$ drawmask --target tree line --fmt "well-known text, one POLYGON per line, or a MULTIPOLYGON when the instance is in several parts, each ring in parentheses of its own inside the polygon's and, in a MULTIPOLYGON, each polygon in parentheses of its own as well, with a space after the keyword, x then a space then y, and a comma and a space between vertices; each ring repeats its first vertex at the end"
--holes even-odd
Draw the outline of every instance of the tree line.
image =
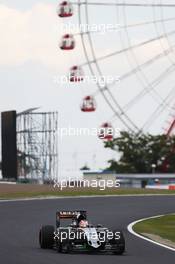
POLYGON ((109 165, 107 169, 119 173, 171 173, 175 172, 175 136, 168 137, 165 135, 140 134, 123 131, 120 134, 120 136, 108 142, 105 142, 105 148, 110 148, 116 152, 116 158, 108 161, 109 165))

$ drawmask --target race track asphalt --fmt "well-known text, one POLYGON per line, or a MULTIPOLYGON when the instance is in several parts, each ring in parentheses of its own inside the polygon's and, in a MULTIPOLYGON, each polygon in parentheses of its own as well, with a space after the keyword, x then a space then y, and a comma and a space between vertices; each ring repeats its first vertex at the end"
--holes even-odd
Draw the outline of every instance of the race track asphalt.
POLYGON ((144 197, 114 197, 92 198, 80 198, 82 199, 73 198, 46 200, 20 201, 18 202, 0 202, 0 263, 3 264, 72 264, 101 264, 105 263, 110 264, 168 264, 175 263, 175 252, 171 251, 138 238, 127 232, 127 225, 131 222, 141 218, 167 213, 175 212, 175 196, 148 196, 144 197), (115 229, 119 228, 123 230, 126 238, 126 253, 122 256, 108 255, 74 254, 60 254, 53 250, 44 250, 39 248, 38 239, 38 233, 39 229, 42 224, 55 224, 55 214, 56 210, 73 210, 76 209, 83 209, 87 210, 91 222, 95 224, 100 223, 108 227, 115 229))

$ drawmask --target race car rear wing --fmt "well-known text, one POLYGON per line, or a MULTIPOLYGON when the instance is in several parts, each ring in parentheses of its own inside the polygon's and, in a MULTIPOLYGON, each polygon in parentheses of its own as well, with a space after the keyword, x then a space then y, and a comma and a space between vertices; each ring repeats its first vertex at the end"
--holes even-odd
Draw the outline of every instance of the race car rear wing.
POLYGON ((86 216, 87 216, 87 211, 82 210, 78 210, 76 211, 58 211, 57 214, 57 218, 62 219, 71 219, 75 218, 80 215, 82 214, 86 216))
POLYGON ((63 219, 75 219, 80 215, 85 215, 83 216, 87 217, 87 211, 81 210, 77 210, 75 211, 57 211, 56 214, 56 226, 59 227, 60 225, 60 220, 63 219))

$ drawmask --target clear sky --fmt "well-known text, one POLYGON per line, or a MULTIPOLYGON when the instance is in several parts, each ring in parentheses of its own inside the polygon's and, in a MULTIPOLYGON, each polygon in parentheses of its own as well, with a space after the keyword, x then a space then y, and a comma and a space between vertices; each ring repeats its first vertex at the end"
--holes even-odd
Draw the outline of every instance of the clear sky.
MULTIPOLYGON (((57 17, 56 12, 59 1, 39 0, 0 0, 0 82, 1 96, 0 111, 15 109, 19 111, 38 106, 43 110, 51 111, 55 110, 59 112, 59 127, 96 128, 102 123, 109 120, 113 122, 113 114, 101 96, 97 93, 96 99, 98 108, 96 112, 88 114, 82 113, 79 108, 81 100, 85 95, 96 94, 97 88, 94 84, 64 85, 59 85, 54 82, 54 77, 67 74, 70 66, 86 62, 80 39, 77 35, 76 42, 77 46, 74 52, 67 53, 59 50, 58 45, 61 37, 60 28, 62 21, 57 17)), ((156 60, 153 66, 148 69, 144 68, 143 73, 138 71, 138 75, 132 74, 130 78, 123 81, 117 86, 111 88, 114 98, 118 99, 122 108, 145 87, 150 87, 150 83, 156 86, 152 93, 157 99, 148 96, 138 101, 128 113, 140 128, 161 103, 161 100, 166 98, 172 89, 173 75, 165 76, 166 83, 162 82, 158 86, 154 84, 155 79, 160 77, 163 73, 162 69, 167 69, 172 63, 166 55, 159 60, 156 60), (166 84, 166 92, 164 88, 166 84)), ((67 136, 59 139, 60 170, 76 170, 86 163, 93 169, 104 168, 107 160, 117 157, 115 153, 103 148, 103 143, 95 136, 67 136)), ((157 21, 157 27, 153 24, 148 24, 143 27, 130 28, 127 34, 116 32, 105 34, 92 34, 92 39, 97 57, 134 45, 163 34, 163 30, 170 32, 174 27, 174 21, 164 23, 165 28, 157 21)), ((174 38, 170 37, 168 43, 167 38, 154 41, 142 49, 134 50, 134 54, 127 52, 100 62, 99 64, 104 75, 122 76, 136 68, 138 64, 143 64, 148 60, 168 49, 174 42, 174 38)), ((160 20, 163 12, 159 9, 146 8, 136 9, 117 9, 113 7, 89 7, 89 18, 92 23, 126 24, 140 23, 145 21, 160 20)), ((167 116, 170 109, 161 114, 161 119, 155 120, 153 132, 161 132, 163 121, 167 116)), ((74 24, 78 23, 78 11, 75 6, 74 11, 75 15, 70 21, 74 24)), ((173 10, 165 9, 163 14, 166 18, 173 17, 173 10)), ((123 128, 121 121, 114 119, 115 127, 123 128)), ((89 70, 85 64, 84 71, 88 76, 89 70)), ((85 22, 85 13, 82 8, 82 18, 85 22)), ((131 2, 146 3, 143 1, 127 1, 131 2)), ((174 60, 174 54, 172 53, 171 59, 174 60)), ((89 51, 88 41, 86 47, 89 51)), ((154 1, 146 1, 148 4, 154 1)))

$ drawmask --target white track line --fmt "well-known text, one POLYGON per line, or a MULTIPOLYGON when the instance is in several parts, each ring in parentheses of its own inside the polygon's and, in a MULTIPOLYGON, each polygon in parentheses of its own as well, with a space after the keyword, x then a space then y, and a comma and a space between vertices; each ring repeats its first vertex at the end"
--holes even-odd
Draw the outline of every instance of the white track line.
POLYGON ((129 232, 137 237, 138 237, 151 243, 162 247, 175 252, 175 248, 170 247, 166 245, 162 244, 151 239, 141 235, 137 233, 133 230, 133 226, 138 223, 143 221, 146 220, 157 218, 164 216, 166 215, 157 215, 159 216, 154 216, 146 218, 141 219, 133 222, 129 224, 127 228, 129 232))
POLYGON ((100 198, 117 197, 144 197, 161 196, 175 196, 175 194, 120 194, 122 195, 118 194, 120 195, 92 195, 72 196, 48 196, 42 197, 24 198, 8 199, 4 199, 0 198, 0 203, 5 202, 14 202, 27 201, 42 200, 46 200, 63 199, 70 199, 89 198, 100 198))
POLYGON ((7 202, 23 202, 27 201, 44 200, 48 200, 65 199, 71 199, 90 198, 100 198, 117 197, 143 197, 160 196, 175 196, 175 194, 115 194, 117 195, 110 194, 112 195, 109 194, 105 195, 88 195, 70 196, 46 196, 26 198, 6 199, 0 198, 0 203, 7 202))

